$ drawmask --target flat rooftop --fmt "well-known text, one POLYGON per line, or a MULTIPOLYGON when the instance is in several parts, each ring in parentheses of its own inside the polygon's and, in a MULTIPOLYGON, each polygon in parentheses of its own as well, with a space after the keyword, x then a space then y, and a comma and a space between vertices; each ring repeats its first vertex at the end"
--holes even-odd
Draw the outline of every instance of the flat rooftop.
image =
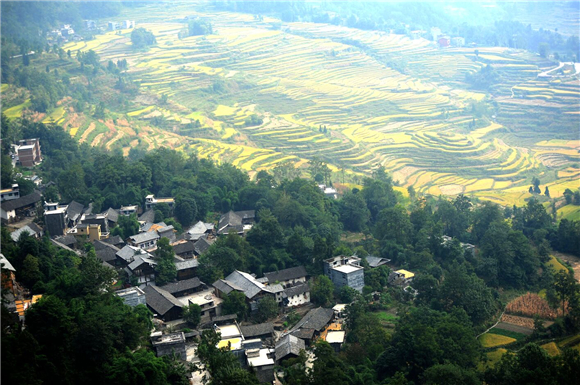
POLYGON ((331 343, 343 343, 345 339, 345 331, 328 331, 327 335, 326 336, 326 342, 331 343))
POLYGON ((233 338, 229 339, 224 339, 218 342, 217 347, 220 348, 225 347, 230 343, 231 345, 230 350, 237 350, 241 348, 241 338, 233 338))
POLYGON ((215 306, 223 302, 223 299, 217 297, 214 293, 214 289, 212 288, 186 296, 180 297, 177 299, 185 306, 192 304, 196 304, 201 307, 210 303, 213 301, 215 306))
POLYGON ((234 324, 229 325, 219 326, 216 330, 217 332, 221 333, 221 338, 224 339, 229 339, 241 336, 241 332, 238 326, 234 324))
POLYGON ((268 355, 272 356, 274 352, 274 349, 269 349, 263 348, 265 349, 259 349, 259 354, 253 357, 248 356, 248 352, 252 350, 247 350, 246 352, 248 364, 254 367, 257 367, 269 365, 274 365, 274 359, 268 356, 268 355))
POLYGON ((333 269, 343 273, 350 273, 364 269, 363 267, 349 264, 339 266, 331 268, 333 269))

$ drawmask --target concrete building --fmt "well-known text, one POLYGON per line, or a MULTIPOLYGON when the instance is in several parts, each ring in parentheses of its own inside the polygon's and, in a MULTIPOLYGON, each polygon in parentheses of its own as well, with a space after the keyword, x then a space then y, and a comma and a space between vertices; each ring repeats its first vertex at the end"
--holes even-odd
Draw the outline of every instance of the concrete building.
POLYGON ((455 47, 461 47, 465 46, 465 38, 461 37, 455 37, 451 38, 451 45, 455 47))
POLYGON ((174 208, 175 202, 174 198, 170 197, 164 198, 154 198, 156 197, 152 194, 147 196, 146 195, 145 205, 145 209, 146 211, 153 208, 158 204, 163 203, 167 204, 172 210, 174 208))
POLYGON ((360 258, 353 256, 348 257, 346 256, 338 256, 324 260, 324 272, 332 281, 337 289, 347 286, 361 292, 364 286, 364 268, 360 264, 360 258))
POLYGON ((0 190, 0 202, 17 199, 20 198, 19 184, 11 184, 13 185, 9 188, 0 190))
POLYGON ((116 295, 123 299, 124 303, 130 306, 134 307, 140 304, 146 305, 146 298, 145 294, 143 290, 137 287, 133 287, 126 289, 115 292, 116 295))
POLYGON ((51 237, 56 236, 61 236, 65 234, 67 227, 67 205, 60 205, 57 203, 53 203, 45 202, 45 207, 44 216, 45 220, 46 230, 51 237))
POLYGON ((110 21, 109 21, 107 25, 107 29, 110 31, 114 31, 118 29, 118 23, 110 21))
POLYGON ((151 340, 152 344, 156 351, 158 357, 175 354, 182 360, 187 360, 187 356, 185 346, 185 336, 183 332, 172 333, 163 335, 161 332, 156 332, 151 334, 151 340))
POLYGON ((122 22, 122 27, 123 29, 127 29, 134 28, 135 26, 135 21, 133 20, 126 20, 122 22))
POLYGON ((41 150, 39 140, 37 137, 32 139, 28 139, 20 140, 17 147, 18 161, 22 166, 27 167, 32 167, 40 163, 42 160, 41 150))
POLYGON ((129 216, 137 213, 137 205, 132 205, 128 206, 122 206, 119 211, 119 213, 120 215, 129 216))

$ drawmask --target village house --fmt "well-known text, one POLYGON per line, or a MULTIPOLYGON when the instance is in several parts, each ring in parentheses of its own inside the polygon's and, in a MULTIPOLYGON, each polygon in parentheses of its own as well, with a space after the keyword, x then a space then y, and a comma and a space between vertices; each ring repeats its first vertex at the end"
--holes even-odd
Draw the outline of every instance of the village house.
MULTIPOLYGON (((474 256, 475 252, 475 245, 468 243, 459 242, 460 247, 466 252, 470 254, 472 256, 474 256)), ((451 237, 443 234, 442 238, 442 242, 441 244, 446 247, 450 247, 452 244, 454 240, 455 239, 451 237)))
POLYGON ((49 234, 51 236, 60 236, 64 235, 67 229, 68 220, 67 213, 67 205, 60 205, 57 203, 45 202, 44 209, 45 229, 49 234))
POLYGON ((137 287, 126 288, 128 289, 119 290, 114 293, 122 299, 123 299, 124 303, 130 306, 134 307, 140 304, 146 305, 146 298, 145 294, 143 290, 137 287))
POLYGON ((287 307, 295 307, 310 303, 310 288, 307 283, 303 283, 284 289, 282 296, 282 303, 287 307))
POLYGON ((368 255, 370 256, 365 257, 366 260, 369 266, 369 267, 374 268, 388 264, 390 261, 390 259, 372 256, 368 255))
POLYGON ((18 158, 18 163, 24 167, 33 167, 38 164, 42 161, 42 157, 40 143, 38 138, 34 138, 32 139, 24 139, 19 141, 18 145, 14 146, 16 150, 18 158))
POLYGON ((275 360, 277 365, 280 365, 282 362, 291 358, 295 358, 299 356, 301 350, 305 350, 305 342, 301 339, 290 334, 287 334, 278 341, 275 346, 275 360))
POLYGON ((171 197, 165 198, 155 198, 153 194, 150 195, 146 196, 145 201, 145 209, 146 211, 152 209, 158 204, 163 203, 167 204, 172 210, 175 204, 175 199, 171 197))
POLYGON ((390 285, 405 287, 409 285, 412 281, 414 277, 414 273, 403 269, 401 269, 390 273, 388 280, 390 285))
POLYGON ((11 239, 15 242, 17 242, 22 234, 25 233, 34 238, 39 238, 43 236, 43 231, 39 226, 32 222, 31 223, 20 228, 10 233, 11 239))
POLYGON ((117 254, 120 250, 119 248, 113 245, 103 241, 99 240, 93 241, 93 245, 95 249, 96 256, 102 261, 114 267, 121 266, 118 262, 117 254))
POLYGON ((231 211, 221 216, 218 223, 217 234, 220 235, 226 235, 232 232, 242 235, 246 232, 250 230, 255 220, 255 210, 247 210, 245 211, 236 211, 238 212, 231 211))
POLYGON ((195 248, 193 242, 183 239, 170 244, 171 245, 176 256, 185 259, 190 259, 194 257, 194 252, 195 248))
POLYGON ((224 279, 220 279, 213 283, 213 286, 217 289, 217 294, 220 298, 234 291, 238 291, 244 293, 252 311, 256 311, 260 299, 266 296, 271 296, 280 303, 282 299, 281 295, 283 290, 281 285, 267 286, 257 280, 251 275, 247 273, 236 270, 224 279))
POLYGON ((260 324, 244 325, 240 326, 242 334, 245 339, 259 339, 266 342, 271 342, 274 336, 274 327, 272 323, 262 323, 260 324))
POLYGON ((170 321, 178 319, 182 317, 182 312, 183 304, 168 292, 154 285, 148 285, 143 290, 146 296, 146 300, 147 306, 156 316, 164 321, 170 321))
POLYGON ((9 188, 3 189, 0 192, 0 202, 17 199, 20 198, 19 184, 11 184, 13 185, 9 188))
POLYGON ((121 206, 120 210, 119 208, 119 213, 120 215, 129 216, 133 214, 137 214, 138 208, 138 206, 136 205, 131 205, 127 206, 121 206))
POLYGON ((149 256, 141 255, 135 255, 134 260, 125 267, 125 271, 129 277, 135 277, 139 286, 145 286, 155 283, 156 270, 155 269, 157 262, 149 256))
POLYGON ((337 199, 338 197, 338 195, 337 190, 331 187, 327 186, 323 184, 319 184, 321 185, 318 185, 319 189, 323 192, 326 197, 333 199, 337 199))
POLYGON ((187 360, 187 355, 185 345, 185 336, 183 332, 179 332, 167 334, 162 334, 162 332, 155 332, 151 334, 151 339, 152 345, 156 352, 157 357, 177 355, 179 359, 183 360, 183 361, 187 360))
POLYGON ((213 235, 214 227, 215 227, 213 223, 206 223, 202 221, 198 221, 196 224, 191 227, 185 232, 186 238, 193 241, 197 241, 201 238, 206 238, 213 235))
POLYGON ((338 256, 324 260, 324 274, 329 277, 337 289, 347 286, 361 292, 364 286, 364 268, 360 264, 360 258, 353 256, 348 257, 346 256, 338 256))
POLYGON ((199 263, 197 259, 187 259, 189 260, 177 261, 175 263, 177 274, 177 280, 181 281, 182 280, 186 280, 195 277, 197 274, 197 270, 199 263))
POLYGON ((201 238, 199 240, 194 243, 194 254, 195 256, 199 256, 206 252, 209 248, 215 241, 215 239, 211 239, 201 238))
POLYGON ((303 266, 300 266, 272 272, 263 273, 267 279, 267 283, 271 283, 272 284, 277 283, 281 284, 284 288, 295 285, 301 283, 305 283, 307 279, 307 274, 306 270, 303 266))
POLYGON ((41 202, 42 197, 39 192, 35 191, 35 192, 19 198, 2 202, 0 206, 1 208, 1 217, 4 222, 15 222, 20 218, 29 217, 33 217, 37 215, 37 211, 39 208, 39 202, 41 202))
POLYGON ((105 219, 106 217, 108 223, 108 227, 111 228, 117 225, 119 214, 119 212, 112 208, 110 208, 101 214, 105 216, 105 219))
POLYGON ((159 238, 160 238, 158 233, 154 231, 150 232, 144 232, 134 235, 130 236, 128 239, 128 243, 136 247, 146 250, 151 249, 155 247, 159 238))
POLYGON ((275 349, 267 348, 258 348, 250 349, 245 349, 246 365, 253 369, 260 383, 272 383, 275 379, 274 373, 275 361, 275 349))
POLYGON ((109 227, 109 221, 106 214, 84 214, 81 218, 80 222, 83 224, 92 225, 98 225, 100 228, 102 234, 102 238, 107 238, 110 232, 109 227))
POLYGON ((316 340, 320 334, 334 318, 334 310, 320 307, 311 310, 291 329, 289 334, 309 342, 316 340))

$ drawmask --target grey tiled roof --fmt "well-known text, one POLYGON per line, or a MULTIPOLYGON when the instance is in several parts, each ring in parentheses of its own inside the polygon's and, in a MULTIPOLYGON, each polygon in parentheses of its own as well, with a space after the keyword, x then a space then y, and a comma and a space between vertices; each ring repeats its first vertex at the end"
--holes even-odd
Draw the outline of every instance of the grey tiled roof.
POLYGON ((193 289, 198 287, 203 284, 198 277, 195 277, 190 279, 169 283, 160 287, 164 290, 172 294, 178 293, 187 290, 193 289))
POLYGON ((199 255, 203 254, 214 242, 214 240, 208 240, 205 238, 200 238, 196 243, 195 241, 194 248, 195 252, 199 255))
POLYGON ((97 257, 103 261, 108 263, 113 262, 112 265, 116 259, 116 253, 121 250, 113 245, 105 244, 107 246, 96 251, 96 253, 97 257))
POLYGON ((195 248, 193 242, 189 241, 185 242, 178 243, 173 245, 173 250, 176 255, 179 255, 193 252, 195 248))
POLYGON ((290 334, 298 338, 305 340, 309 340, 313 338, 315 330, 313 329, 308 329, 304 328, 291 332, 290 334))
POLYGON ((295 336, 288 334, 282 338, 278 341, 275 347, 275 353, 276 361, 280 360, 291 354, 298 356, 300 352, 300 350, 305 349, 305 344, 303 340, 295 336))
POLYGON ((310 291, 308 284, 304 283, 305 284, 300 284, 286 289, 285 288, 284 293, 287 297, 291 297, 293 296, 302 294, 310 291))
POLYGON ((67 235, 55 238, 55 240, 65 245, 70 247, 70 246, 75 244, 76 243, 76 239, 74 235, 70 234, 67 234, 67 235))
POLYGON ((233 284, 238 287, 243 291, 247 298, 251 299, 264 290, 265 286, 249 274, 236 270, 226 277, 225 280, 233 284))
POLYGON ((153 232, 145 232, 133 235, 129 237, 132 241, 138 244, 154 240, 159 239, 159 235, 155 232, 151 231, 153 232))
POLYGON ((153 209, 146 210, 143 214, 138 217, 138 220, 144 222, 148 222, 153 223, 155 219, 155 213, 153 209))
POLYGON ((147 305, 152 308, 155 312, 161 316, 165 314, 171 309, 176 306, 181 308, 184 306, 171 294, 163 289, 153 285, 149 285, 142 290, 145 292, 147 305))
POLYGON ((105 242, 109 244, 115 245, 119 244, 123 244, 125 243, 123 239, 118 235, 116 235, 111 237, 110 237, 103 240, 105 242))
POLYGON ((285 281, 300 278, 308 276, 306 270, 303 266, 294 267, 274 272, 268 272, 263 274, 267 277, 269 283, 272 283, 285 281))
POLYGON ((80 216, 83 211, 84 207, 82 204, 73 200, 68 204, 67 211, 67 215, 71 220, 76 221, 80 216))
POLYGON ((16 230, 9 234, 14 242, 18 241, 22 233, 26 233, 30 236, 35 236, 36 232, 27 225, 21 228, 16 230))
POLYGON ((179 271, 193 268, 197 268, 199 265, 198 259, 190 259, 185 261, 175 262, 176 269, 179 271))
POLYGON ((120 249, 117 253, 118 258, 119 257, 127 262, 131 262, 133 259, 135 255, 136 251, 131 246, 127 245, 124 246, 124 247, 120 249))
POLYGON ((104 212, 102 213, 107 217, 107 221, 108 220, 115 223, 118 221, 119 213, 118 211, 112 208, 110 208, 104 212))
POLYGON ((389 259, 372 256, 367 256, 366 259, 370 267, 377 267, 385 264, 389 262, 390 261, 389 259))
POLYGON ((225 294, 228 294, 233 291, 238 291, 243 292, 243 289, 232 283, 222 279, 219 279, 213 283, 212 286, 214 287, 225 294))
POLYGON ((1 208, 6 211, 10 211, 22 208, 33 204, 39 202, 42 198, 40 192, 35 191, 28 195, 21 197, 17 199, 9 200, 1 203, 1 208))
POLYGON ((152 259, 144 256, 135 256, 135 257, 134 261, 129 264, 128 268, 132 271, 136 269, 143 264, 147 264, 151 266, 154 266, 158 264, 152 259))
POLYGON ((243 335, 245 339, 251 338, 252 337, 259 336, 267 334, 273 334, 274 332, 273 323, 261 323, 263 324, 248 325, 240 327, 243 335))
POLYGON ((295 331, 302 328, 307 329, 313 329, 319 331, 323 329, 332 319, 334 315, 334 310, 320 307, 310 310, 290 331, 295 331))

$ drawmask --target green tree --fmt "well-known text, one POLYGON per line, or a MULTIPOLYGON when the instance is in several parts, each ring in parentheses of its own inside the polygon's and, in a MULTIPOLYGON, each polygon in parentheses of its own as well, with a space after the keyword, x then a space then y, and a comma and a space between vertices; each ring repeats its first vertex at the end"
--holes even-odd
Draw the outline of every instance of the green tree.
POLYGON ((169 239, 164 237, 160 239, 157 243, 157 249, 155 253, 157 258, 156 273, 156 284, 160 286, 175 280, 177 276, 177 272, 174 260, 174 254, 172 246, 169 243, 169 239))
POLYGON ((232 291, 224 297, 224 300, 222 304, 222 313, 227 315, 230 314, 236 314, 240 320, 245 319, 248 313, 248 306, 246 302, 246 297, 244 293, 237 291, 232 291))
POLYGON ((567 306, 575 297, 578 294, 580 287, 577 283, 572 272, 567 270, 559 270, 554 276, 553 290, 556 296, 559 300, 561 304, 563 314, 566 314, 567 306))
POLYGON ((274 298, 270 296, 268 296, 261 299, 258 304, 258 308, 256 318, 258 322, 264 322, 268 320, 277 316, 279 312, 278 304, 274 298))
POLYGON ((212 34, 213 32, 212 26, 210 22, 199 20, 193 20, 189 22, 188 27, 188 32, 189 36, 198 36, 203 35, 212 34))
POLYGON ((198 326, 201 320, 201 316, 202 310, 200 306, 196 304, 191 304, 183 308, 183 319, 188 322, 188 324, 195 328, 198 326))
POLYGON ((444 364, 442 365, 435 365, 427 369, 424 373, 425 385, 477 385, 482 384, 474 370, 465 369, 453 364, 444 364))
POLYGON ((345 229, 350 231, 357 232, 362 231, 370 219, 370 214, 365 201, 363 195, 359 193, 355 194, 351 192, 347 192, 340 201, 340 211, 341 221, 344 225, 345 229))
POLYGON ((117 225, 111 232, 112 235, 118 235, 124 240, 133 235, 138 234, 140 225, 135 215, 128 216, 120 215, 118 219, 117 225))
POLYGON ((311 289, 311 300, 316 304, 324 307, 329 305, 332 303, 333 299, 334 286, 331 280, 327 276, 321 275, 314 278, 311 289))
POLYGON ((154 35, 149 31, 143 28, 137 28, 132 31, 131 36, 131 42, 135 48, 142 48, 156 44, 156 39, 154 35))
POLYGON ((182 226, 186 227, 190 225, 197 217, 198 213, 197 206, 195 199, 191 198, 185 198, 179 197, 176 202, 175 209, 175 216, 182 226))

